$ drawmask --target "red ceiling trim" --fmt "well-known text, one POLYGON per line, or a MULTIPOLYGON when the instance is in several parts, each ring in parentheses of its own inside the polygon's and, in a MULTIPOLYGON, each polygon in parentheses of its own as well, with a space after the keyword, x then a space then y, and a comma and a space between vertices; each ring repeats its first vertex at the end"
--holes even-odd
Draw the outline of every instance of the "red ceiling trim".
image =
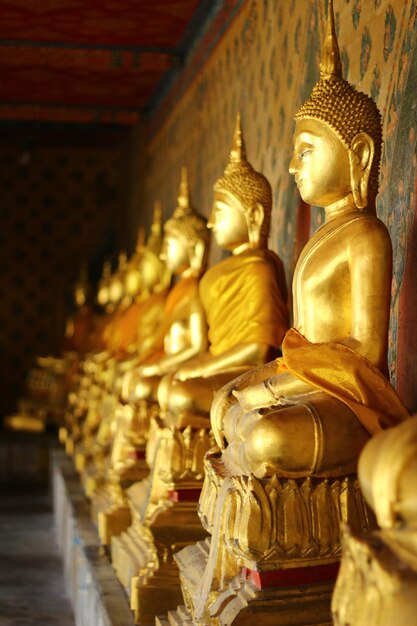
POLYGON ((48 46, 35 48, 28 46, 3 46, 0 41, 0 66, 21 66, 36 65, 48 68, 86 68, 90 70, 104 70, 104 69, 137 71, 138 72, 151 69, 164 72, 176 65, 178 61, 170 55, 164 53, 148 52, 120 52, 96 49, 92 50, 78 49, 56 49, 48 46))
POLYGON ((43 104, 22 104, 18 103, 13 105, 0 103, 0 120, 7 120, 32 121, 50 122, 48 121, 59 122, 91 123, 131 125, 137 123, 140 119, 140 113, 136 111, 118 111, 107 109, 100 109, 81 107, 47 106, 43 104))

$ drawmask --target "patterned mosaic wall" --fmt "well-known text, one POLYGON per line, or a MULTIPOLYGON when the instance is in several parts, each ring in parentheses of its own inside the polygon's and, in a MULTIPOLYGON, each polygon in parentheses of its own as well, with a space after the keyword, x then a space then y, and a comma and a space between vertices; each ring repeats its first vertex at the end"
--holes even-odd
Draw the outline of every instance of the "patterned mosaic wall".
POLYGON ((15 400, 22 387, 26 373, 35 355, 52 353, 59 350, 70 288, 77 275, 81 262, 89 258, 95 263, 117 237, 118 187, 120 150, 112 147, 82 147, 42 145, 42 136, 34 146, 14 140, 14 145, 4 144, 4 135, 0 151, 1 224, 0 240, 0 415, 13 409, 15 400))
MULTIPOLYGON (((297 192, 288 171, 292 140, 294 112, 310 91, 318 76, 318 64, 325 23, 325 8, 319 0, 247 0, 226 34, 185 94, 181 96, 167 121, 150 141, 148 151, 148 175, 146 181, 146 206, 150 207, 156 197, 161 199, 168 214, 173 208, 177 192, 181 164, 188 164, 195 204, 207 215, 212 201, 212 186, 226 164, 237 108, 242 111, 249 158, 255 167, 263 171, 272 184, 274 193, 274 212, 270 244, 283 258, 290 281, 299 244, 297 237, 302 210, 297 192)), ((412 245, 415 198, 417 121, 416 115, 417 63, 415 56, 416 24, 416 0, 334 0, 337 25, 345 75, 352 83, 375 98, 382 112, 385 139, 378 213, 390 228, 394 249, 394 273, 390 352, 391 373, 394 381, 405 377, 397 371, 398 359, 400 307, 415 308, 415 297, 411 295, 401 304, 401 287, 413 268, 407 262, 412 245)), ((408 336, 408 343, 404 342, 403 363, 407 362, 407 379, 417 375, 417 367, 408 336)), ((311 223, 315 229, 323 218, 319 210, 312 208, 311 223)), ((417 391, 408 398, 409 405, 417 409, 417 391)), ((220 259, 220 251, 212 250, 212 263, 220 259)))

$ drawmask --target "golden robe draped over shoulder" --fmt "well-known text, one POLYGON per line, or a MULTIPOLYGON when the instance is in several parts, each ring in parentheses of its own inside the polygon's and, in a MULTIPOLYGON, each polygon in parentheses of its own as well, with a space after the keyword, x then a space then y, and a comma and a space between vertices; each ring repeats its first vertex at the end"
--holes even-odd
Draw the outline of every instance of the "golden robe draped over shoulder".
POLYGON ((187 320, 195 305, 198 295, 198 278, 191 276, 179 280, 171 289, 167 295, 165 290, 164 303, 163 308, 158 319, 152 319, 151 315, 143 314, 141 322, 141 337, 144 342, 148 337, 153 337, 153 341, 152 346, 154 350, 147 349, 144 363, 151 363, 157 361, 165 355, 164 344, 165 337, 173 323, 187 320), (150 327, 152 322, 152 330, 150 327))
MULTIPOLYGON (((147 299, 139 303, 140 309, 138 323, 135 330, 132 342, 144 363, 151 355, 160 356, 163 351, 163 339, 164 335, 161 331, 165 318, 165 308, 168 289, 165 289, 153 292, 147 299)), ((132 333, 134 329, 132 324, 132 333)))
POLYGON ((275 253, 266 249, 249 249, 241 254, 227 258, 207 271, 200 283, 200 297, 206 313, 209 329, 208 336, 210 344, 210 352, 215 356, 223 353, 240 343, 263 343, 275 348, 279 348, 288 326, 288 310, 286 304, 287 296, 284 269, 281 261, 275 253))
POLYGON ((167 295, 167 288, 153 293, 145 299, 134 302, 125 310, 116 315, 109 326, 106 330, 107 346, 112 352, 122 355, 128 351, 129 347, 134 346, 140 354, 144 341, 147 343, 146 352, 150 350, 156 351, 162 349, 163 343, 163 337, 159 338, 161 326, 163 324, 165 316, 165 303, 167 295))
POLYGON ((367 359, 348 347, 338 343, 311 343, 294 328, 287 332, 282 345, 283 357, 277 361, 279 374, 286 369, 299 379, 321 390, 338 399, 349 407, 369 433, 374 434, 384 428, 394 426, 408 418, 410 414, 385 376, 367 359))
POLYGON ((187 316, 198 297, 198 291, 199 281, 197 277, 193 276, 189 276, 180 279, 172 288, 166 300, 165 311, 168 326, 173 322, 179 319, 185 315, 187 316))

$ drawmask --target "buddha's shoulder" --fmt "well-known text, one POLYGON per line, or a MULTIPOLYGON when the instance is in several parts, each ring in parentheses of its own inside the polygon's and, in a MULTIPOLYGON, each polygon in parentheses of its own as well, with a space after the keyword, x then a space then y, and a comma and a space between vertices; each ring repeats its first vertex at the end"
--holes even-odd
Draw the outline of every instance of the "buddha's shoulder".
POLYGON ((353 220, 346 225, 350 235, 351 241, 357 244, 361 242, 366 243, 376 242, 380 245, 391 247, 391 238, 387 227, 382 220, 375 215, 371 214, 364 214, 353 220))
POLYGON ((199 283, 205 285, 221 279, 222 281, 229 280, 235 280, 242 276, 248 276, 253 272, 257 272, 262 268, 266 268, 273 267, 276 263, 278 258, 276 254, 270 250, 266 249, 249 249, 238 255, 228 257, 222 260, 208 269, 199 283))

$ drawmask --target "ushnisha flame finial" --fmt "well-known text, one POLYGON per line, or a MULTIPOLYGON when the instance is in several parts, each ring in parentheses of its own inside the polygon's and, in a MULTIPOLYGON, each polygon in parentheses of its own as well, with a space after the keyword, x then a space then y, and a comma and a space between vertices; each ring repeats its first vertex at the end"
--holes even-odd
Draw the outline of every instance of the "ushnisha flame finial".
POLYGON ((103 266, 102 275, 102 279, 108 279, 111 275, 111 262, 107 260, 107 261, 104 262, 103 266))
POLYGON ((160 201, 156 200, 154 204, 153 215, 153 220, 151 226, 151 231, 148 238, 145 248, 149 251, 153 253, 157 256, 159 256, 161 250, 162 242, 162 206, 160 201))
POLYGON ((231 163, 239 163, 244 160, 246 160, 246 150, 242 131, 241 120, 241 114, 238 110, 236 121, 234 136, 229 158, 231 163))
POLYGON ((181 170, 181 178, 179 194, 178 199, 178 209, 182 209, 183 213, 187 213, 191 210, 190 194, 189 190, 188 173, 188 168, 184 165, 181 170))
POLYGON ((343 78, 342 71, 342 66, 339 48, 336 35, 334 14, 333 5, 333 0, 328 0, 328 8, 327 25, 320 66, 320 77, 324 80, 335 80, 343 78))
POLYGON ((126 269, 127 263, 127 255, 125 251, 121 251, 119 254, 118 261, 118 269, 119 271, 123 271, 126 269))
POLYGON ((145 241, 145 231, 143 226, 140 226, 138 230, 137 240, 136 245, 136 252, 138 252, 143 248, 145 241))
POLYGON ((153 214, 153 218, 151 228, 152 233, 158 236, 161 232, 162 226, 162 206, 160 201, 156 200, 154 204, 153 214))
POLYGON ((178 199, 178 204, 172 216, 164 225, 164 232, 185 236, 191 243, 201 238, 207 245, 209 242, 209 232, 207 228, 207 222, 206 218, 199 214, 191 204, 188 177, 188 167, 182 166, 180 188, 178 199))

